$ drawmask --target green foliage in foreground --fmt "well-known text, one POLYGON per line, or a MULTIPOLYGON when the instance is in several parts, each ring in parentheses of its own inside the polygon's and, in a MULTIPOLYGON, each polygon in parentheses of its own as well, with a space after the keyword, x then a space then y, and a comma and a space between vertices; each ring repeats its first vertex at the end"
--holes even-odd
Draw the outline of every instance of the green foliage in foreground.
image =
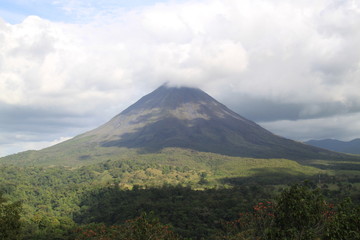
POLYGON ((337 206, 327 203, 324 198, 319 189, 313 189, 305 185, 293 185, 291 188, 285 189, 277 199, 273 202, 260 202, 255 206, 253 211, 245 214, 240 214, 240 218, 234 221, 227 222, 224 233, 220 234, 216 239, 227 240, 250 240, 254 239, 261 240, 276 240, 280 239, 299 240, 351 240, 360 239, 360 206, 353 204, 350 199, 346 199, 337 206))
POLYGON ((153 213, 148 214, 143 212, 139 217, 132 219, 128 220, 122 225, 107 226, 104 224, 91 224, 75 229, 75 239, 78 240, 112 240, 116 239, 137 240, 143 240, 147 239, 152 240, 178 240, 182 239, 172 231, 170 226, 162 224, 159 219, 155 217, 153 213))
MULTIPOLYGON (((281 191, 280 195, 275 196, 263 191, 264 188, 256 185, 250 186, 239 186, 232 189, 212 189, 201 191, 179 186, 166 186, 162 188, 123 190, 113 187, 97 190, 91 194, 87 194, 85 200, 79 206, 83 211, 79 211, 75 219, 82 226, 70 225, 66 227, 55 218, 45 218, 39 219, 36 232, 29 228, 29 223, 23 220, 21 230, 19 219, 19 205, 9 204, 1 205, 7 207, 14 207, 11 212, 1 215, 0 221, 11 221, 16 223, 1 229, 2 239, 57 239, 99 240, 122 239, 154 239, 163 240, 189 239, 245 240, 256 239, 297 239, 302 240, 321 239, 325 240, 346 239, 360 239, 360 205, 352 203, 348 198, 336 205, 328 204, 320 189, 313 184, 294 185, 281 191), (148 216, 146 212, 154 212, 148 216)), ((31 221, 37 218, 34 216, 31 221)))
POLYGON ((0 194, 0 239, 3 240, 15 240, 20 238, 21 222, 20 224, 21 203, 19 202, 10 203, 5 199, 3 197, 1 193, 0 194))
MULTIPOLYGON (((231 221, 222 221, 225 219, 219 219, 223 227, 219 227, 210 235, 203 236, 194 234, 202 228, 193 229, 193 239, 232 240, 276 240, 280 239, 303 240, 355 240, 360 239, 360 206, 353 204, 350 199, 346 199, 336 206, 326 202, 324 197, 319 189, 308 183, 301 185, 297 184, 285 189, 275 200, 269 201, 260 201, 254 206, 252 210, 248 209, 240 214, 238 219, 231 221)), ((169 226, 163 224, 152 214, 149 216, 143 213, 140 216, 119 225, 109 225, 99 224, 95 225, 91 223, 76 230, 76 239, 82 240, 85 239, 91 240, 106 239, 135 239, 156 239, 160 240, 173 239, 184 239, 174 234, 173 231, 169 230, 169 226)), ((190 224, 191 220, 180 218, 177 223, 184 222, 190 224)), ((113 215, 121 214, 121 212, 113 211, 113 215)))
POLYGON ((295 185, 290 188, 283 191, 275 206, 274 213, 274 222, 269 226, 268 235, 268 239, 314 239, 321 236, 324 230, 324 228, 328 215, 327 211, 330 210, 325 201, 319 189, 310 189, 309 187, 300 185, 295 185))
POLYGON ((331 221, 326 225, 325 234, 325 239, 333 240, 346 239, 360 239, 360 206, 354 205, 350 199, 346 199, 340 204, 339 204, 334 213, 331 217, 331 221))
POLYGON ((137 189, 129 190, 122 190, 115 187, 111 187, 97 190, 88 195, 80 204, 81 211, 75 217, 75 221, 82 224, 97 223, 104 223, 108 225, 118 225, 129 219, 135 218, 143 212, 153 212, 159 217, 162 222, 171 224, 176 232, 185 237, 197 239, 206 238, 215 233, 217 229, 221 228, 221 221, 228 221, 236 218, 239 212, 248 210, 255 203, 256 199, 271 198, 271 187, 263 187, 256 185, 250 185, 224 189, 193 190, 189 187, 173 186, 164 186, 160 188, 137 189))
MULTIPOLYGON (((256 205, 258 201, 275 199, 285 185, 309 179, 317 183, 325 200, 338 204, 348 195, 358 205, 360 201, 359 189, 360 185, 359 171, 356 171, 358 163, 352 162, 340 163, 318 162, 309 162, 309 166, 304 166, 296 162, 284 159, 260 159, 229 157, 208 153, 202 153, 176 149, 165 149, 161 153, 133 155, 126 159, 106 160, 100 163, 73 168, 67 167, 12 166, 0 164, 0 192, 9 200, 4 206, 10 206, 20 200, 22 201, 21 224, 21 237, 28 240, 57 239, 61 240, 74 239, 73 230, 80 225, 87 227, 104 225, 108 228, 121 226, 129 219, 135 219, 144 212, 153 212, 162 225, 170 224, 174 232, 180 236, 193 239, 213 239, 223 227, 222 222, 230 222, 236 220, 240 211, 249 215, 252 206, 256 205), (344 175, 334 175, 333 168, 342 167, 344 175), (330 172, 325 168, 331 163, 330 172), (316 168, 321 165, 322 169, 316 168)), ((343 207, 344 214, 335 215, 340 220, 332 225, 326 224, 324 228, 330 236, 338 236, 344 227, 341 222, 349 222, 346 226, 351 225, 353 217, 348 214, 347 205, 338 205, 343 207)), ((248 236, 253 229, 264 229, 258 233, 267 233, 266 228, 285 230, 278 226, 267 224, 274 224, 274 218, 267 218, 262 222, 246 221, 264 227, 260 228, 249 227, 238 234, 248 236)), ((19 236, 15 232, 12 236, 19 236)))

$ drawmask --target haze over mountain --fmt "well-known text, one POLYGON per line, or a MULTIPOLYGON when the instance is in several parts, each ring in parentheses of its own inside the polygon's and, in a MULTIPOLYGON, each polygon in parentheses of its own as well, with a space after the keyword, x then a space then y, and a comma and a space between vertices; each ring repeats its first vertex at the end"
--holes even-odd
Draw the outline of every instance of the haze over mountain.
POLYGON ((313 140, 310 140, 304 143, 314 146, 329 150, 338 152, 356 154, 360 154, 360 140, 359 138, 348 141, 342 141, 334 139, 313 140))
POLYGON ((351 157, 344 154, 337 153, 300 143, 275 135, 254 122, 243 117, 229 109, 204 92, 199 89, 186 87, 169 87, 164 85, 145 96, 103 125, 93 130, 77 136, 72 139, 40 151, 29 151, 3 158, 2 162, 12 159, 12 161, 20 161, 36 163, 43 162, 60 165, 65 162, 94 161, 115 158, 128 153, 151 153, 158 152, 165 148, 184 148, 204 152, 208 152, 231 156, 263 158, 284 158, 296 160, 317 159, 345 159, 351 157))

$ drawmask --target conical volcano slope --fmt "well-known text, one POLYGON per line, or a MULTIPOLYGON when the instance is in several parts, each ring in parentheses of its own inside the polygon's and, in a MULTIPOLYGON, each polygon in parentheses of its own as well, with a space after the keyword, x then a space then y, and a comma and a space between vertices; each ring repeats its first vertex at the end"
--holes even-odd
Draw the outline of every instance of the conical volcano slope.
POLYGON ((333 152, 297 142, 275 135, 253 122, 242 117, 214 99, 204 92, 198 89, 183 87, 179 88, 162 86, 151 93, 145 96, 105 124, 93 130, 77 136, 69 140, 48 148, 38 151, 29 151, 1 158, 0 163, 9 163, 23 165, 56 165, 71 166, 89 164, 114 159, 127 159, 136 158, 138 153, 153 153, 169 147, 184 148, 201 152, 207 152, 231 156, 263 158, 285 158, 295 160, 320 159, 339 160, 357 158, 352 156, 333 152))
POLYGON ((285 158, 294 159, 327 158, 342 157, 339 154, 313 147, 277 136, 249 120, 237 114, 202 91, 198 89, 183 87, 179 88, 162 86, 144 97, 105 124, 94 130, 79 136, 76 138, 88 138, 91 142, 96 143, 103 147, 117 147, 136 148, 151 152, 160 150, 167 147, 176 147, 193 149, 199 151, 218 153, 226 155, 267 158, 285 158))

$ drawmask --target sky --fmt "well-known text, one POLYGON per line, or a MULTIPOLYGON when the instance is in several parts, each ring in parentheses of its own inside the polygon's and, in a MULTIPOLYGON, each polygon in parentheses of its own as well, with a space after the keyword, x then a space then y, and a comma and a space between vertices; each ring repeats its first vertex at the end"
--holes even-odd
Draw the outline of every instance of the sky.
POLYGON ((174 86, 186 86, 200 88, 242 116, 254 121, 276 134, 299 141, 332 138, 346 141, 360 137, 360 0, 305 0, 299 1, 277 0, 130 0, 0 0, 0 156, 32 149, 40 149, 70 138, 103 124, 142 97, 166 82, 174 86))

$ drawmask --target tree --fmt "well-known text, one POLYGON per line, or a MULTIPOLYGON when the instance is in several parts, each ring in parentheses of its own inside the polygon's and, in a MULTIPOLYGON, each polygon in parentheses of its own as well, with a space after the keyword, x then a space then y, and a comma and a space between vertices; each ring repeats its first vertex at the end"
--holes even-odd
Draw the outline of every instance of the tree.
POLYGON ((260 202, 254 206, 252 212, 240 213, 238 219, 233 221, 223 223, 224 232, 219 234, 216 239, 227 240, 241 240, 266 239, 266 234, 267 230, 271 227, 274 220, 274 212, 273 203, 269 201, 263 201, 265 202, 260 202))
POLYGON ((8 202, 0 193, 0 239, 3 240, 15 240, 20 238, 21 223, 20 222, 20 214, 22 209, 21 204, 20 202, 8 203, 8 202))
POLYGON ((341 203, 339 205, 331 215, 327 225, 324 239, 329 240, 347 240, 360 239, 360 207, 353 204, 350 198, 347 198, 341 203))
POLYGON ((275 207, 273 226, 268 229, 268 239, 299 239, 297 240, 312 239, 321 236, 325 227, 326 218, 326 214, 328 207, 319 189, 312 189, 305 185, 301 185, 297 184, 283 191, 279 198, 275 207))
POLYGON ((76 240, 115 240, 115 239, 122 240, 164 240, 180 240, 180 238, 169 229, 169 226, 162 224, 151 212, 150 214, 142 213, 141 216, 134 219, 128 220, 122 225, 115 225, 109 227, 103 224, 90 224, 82 228, 76 229, 77 235, 76 240))

